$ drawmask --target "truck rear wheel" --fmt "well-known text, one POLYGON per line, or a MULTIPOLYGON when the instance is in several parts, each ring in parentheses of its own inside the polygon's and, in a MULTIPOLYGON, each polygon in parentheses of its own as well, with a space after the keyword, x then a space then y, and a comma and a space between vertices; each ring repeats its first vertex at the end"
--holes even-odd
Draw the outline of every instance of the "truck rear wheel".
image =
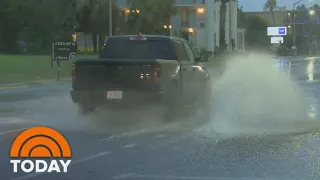
POLYGON ((171 122, 178 118, 181 110, 181 95, 176 93, 171 94, 173 95, 168 96, 166 100, 164 101, 163 106, 163 121, 166 122, 171 122))
POLYGON ((78 110, 80 114, 84 115, 91 114, 93 111, 94 113, 95 108, 94 106, 85 104, 78 104, 78 110))
POLYGON ((204 87, 204 91, 201 99, 202 102, 200 102, 201 104, 201 108, 203 111, 203 120, 207 121, 211 119, 212 109, 212 88, 210 83, 209 83, 204 87))

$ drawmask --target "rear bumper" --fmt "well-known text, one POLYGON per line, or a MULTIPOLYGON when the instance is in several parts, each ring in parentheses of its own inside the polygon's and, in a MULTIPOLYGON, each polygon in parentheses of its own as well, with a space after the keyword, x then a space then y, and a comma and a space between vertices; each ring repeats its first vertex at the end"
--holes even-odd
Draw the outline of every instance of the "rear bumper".
POLYGON ((130 107, 143 105, 154 104, 160 104, 162 101, 163 97, 163 93, 159 92, 140 92, 128 90, 123 90, 123 98, 120 100, 107 100, 106 96, 106 91, 95 90, 93 91, 71 91, 70 94, 71 98, 74 103, 93 105, 99 106, 118 107, 130 107))

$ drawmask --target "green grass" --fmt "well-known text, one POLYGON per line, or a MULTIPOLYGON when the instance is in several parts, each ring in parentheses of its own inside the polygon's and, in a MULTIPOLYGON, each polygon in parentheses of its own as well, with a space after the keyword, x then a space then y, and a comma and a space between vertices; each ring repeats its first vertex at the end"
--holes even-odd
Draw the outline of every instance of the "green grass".
MULTIPOLYGON (((52 79, 57 78, 57 67, 55 61, 53 68, 51 68, 50 59, 50 55, 0 55, 0 84, 5 84, 23 82, 29 82, 48 79, 52 79)), ((71 62, 67 61, 63 61, 61 64, 60 77, 71 77, 71 62)), ((97 57, 97 55, 80 55, 76 58, 93 58, 97 57)))
MULTIPOLYGON (((0 55, 0 84, 5 84, 25 82, 30 85, 37 85, 42 83, 38 81, 49 79, 57 79, 57 67, 55 61, 53 68, 51 68, 50 61, 50 55, 0 55)), ((61 78, 71 77, 71 62, 67 61, 62 61, 61 65, 60 74, 61 78)), ((222 65, 222 61, 218 60, 219 59, 215 59, 208 62, 207 65, 210 67, 216 67, 222 65)), ((90 54, 91 55, 86 54, 82 54, 77 56, 77 58, 94 58, 98 55, 90 54)))

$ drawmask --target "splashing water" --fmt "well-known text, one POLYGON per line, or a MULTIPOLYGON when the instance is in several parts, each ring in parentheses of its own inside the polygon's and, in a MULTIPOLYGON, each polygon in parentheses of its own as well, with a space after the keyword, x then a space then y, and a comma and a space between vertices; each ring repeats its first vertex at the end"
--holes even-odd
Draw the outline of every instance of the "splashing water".
POLYGON ((253 54, 246 57, 240 57, 230 60, 227 64, 221 77, 214 83, 212 119, 206 126, 201 128, 199 132, 206 133, 222 133, 228 135, 248 135, 288 133, 295 132, 305 131, 312 128, 320 127, 320 122, 308 118, 306 111, 307 105, 304 94, 301 88, 293 82, 287 74, 275 66, 275 59, 264 55, 253 54))

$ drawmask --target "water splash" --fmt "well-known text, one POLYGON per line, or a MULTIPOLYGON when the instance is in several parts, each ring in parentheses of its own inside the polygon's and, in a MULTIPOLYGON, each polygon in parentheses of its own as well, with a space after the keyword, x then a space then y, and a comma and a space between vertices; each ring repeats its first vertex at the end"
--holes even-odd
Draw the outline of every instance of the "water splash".
POLYGON ((306 112, 307 106, 303 90, 293 81, 287 73, 280 70, 275 64, 274 58, 265 55, 254 54, 244 57, 239 57, 229 60, 222 75, 214 84, 213 92, 214 98, 213 103, 212 120, 205 126, 198 130, 204 134, 211 133, 221 133, 234 136, 241 135, 249 135, 286 133, 304 131, 311 128, 320 127, 320 122, 315 120, 309 119, 306 112))

